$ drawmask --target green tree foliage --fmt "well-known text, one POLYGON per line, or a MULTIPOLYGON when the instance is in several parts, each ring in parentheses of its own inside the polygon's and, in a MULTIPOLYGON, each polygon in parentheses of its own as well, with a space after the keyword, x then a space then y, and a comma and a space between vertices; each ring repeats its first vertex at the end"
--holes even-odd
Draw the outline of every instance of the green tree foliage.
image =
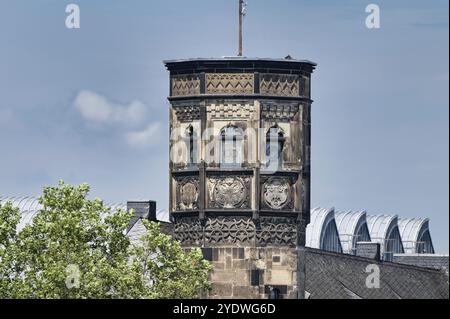
POLYGON ((20 212, 9 203, 0 204, 0 298, 94 298, 98 299, 113 298, 197 298, 201 292, 209 289, 208 277, 211 267, 203 258, 200 250, 196 249, 185 253, 180 245, 168 235, 161 233, 158 223, 143 221, 147 231, 138 243, 132 243, 125 234, 134 213, 121 210, 114 212, 103 206, 101 200, 88 200, 89 185, 71 186, 60 182, 59 187, 46 187, 39 201, 42 207, 30 223, 17 233, 17 226, 20 220, 20 212))

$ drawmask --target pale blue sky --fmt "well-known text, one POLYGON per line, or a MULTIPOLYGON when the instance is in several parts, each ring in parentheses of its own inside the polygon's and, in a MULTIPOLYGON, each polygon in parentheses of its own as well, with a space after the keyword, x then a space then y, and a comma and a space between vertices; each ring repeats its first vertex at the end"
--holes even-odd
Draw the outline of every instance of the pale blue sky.
MULTIPOLYGON (((53 185, 61 178, 70 183, 89 182, 94 194, 110 202, 144 198, 158 200, 158 208, 168 208, 168 102, 168 75, 162 64, 164 59, 234 55, 236 48, 236 0, 175 0, 169 1, 101 0, 0 0, 0 195, 39 195, 43 185, 53 185), (65 6, 75 2, 81 7, 81 30, 68 30, 65 26, 65 6), (92 103, 101 103, 109 116, 85 112, 92 103)), ((314 206, 334 206, 337 210, 365 209, 370 213, 387 213, 407 217, 430 217, 435 247, 440 252, 448 252, 449 230, 449 83, 448 0, 421 1, 303 0, 249 0, 248 15, 245 21, 245 56, 281 58, 289 54, 296 58, 313 60, 319 64, 313 78, 313 155, 312 202, 314 206), (372 2, 381 7, 381 30, 370 30, 365 27, 365 7, 372 2)))

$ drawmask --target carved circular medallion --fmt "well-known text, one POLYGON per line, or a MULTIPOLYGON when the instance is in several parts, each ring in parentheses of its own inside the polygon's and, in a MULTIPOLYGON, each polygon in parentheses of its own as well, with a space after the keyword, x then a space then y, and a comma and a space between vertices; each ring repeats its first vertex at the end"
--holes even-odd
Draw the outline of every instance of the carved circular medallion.
POLYGON ((245 200, 247 195, 246 188, 243 182, 238 178, 233 177, 230 177, 219 180, 215 186, 214 191, 214 198, 216 202, 220 207, 225 208, 239 208, 243 204, 245 200))
POLYGON ((270 178, 264 185, 264 200, 268 206, 274 209, 281 209, 289 202, 290 192, 290 187, 289 183, 285 180, 280 178, 270 178))
POLYGON ((194 183, 190 182, 187 182, 182 186, 180 190, 181 200, 184 209, 195 209, 194 205, 195 205, 198 199, 198 193, 197 188, 194 183))

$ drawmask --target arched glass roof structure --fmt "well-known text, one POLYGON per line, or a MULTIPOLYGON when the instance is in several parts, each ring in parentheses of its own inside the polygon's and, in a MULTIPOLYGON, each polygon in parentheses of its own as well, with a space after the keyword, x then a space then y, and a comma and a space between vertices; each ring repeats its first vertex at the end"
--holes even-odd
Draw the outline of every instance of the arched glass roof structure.
POLYGON ((42 207, 39 203, 37 198, 33 197, 0 197, 0 202, 3 204, 7 202, 11 202, 14 207, 19 209, 21 213, 21 219, 17 227, 18 231, 22 230, 25 226, 31 222, 33 218, 42 207))
POLYGON ((389 261, 393 261, 393 254, 398 253, 404 253, 404 250, 398 226, 398 217, 395 215, 367 215, 367 222, 372 242, 376 242, 380 243, 381 253, 384 260, 389 261))
MULTIPOLYGON (((306 230, 306 246, 313 248, 334 252, 350 254, 356 254, 356 242, 376 242, 380 244, 381 254, 386 261, 392 261, 394 254, 406 253, 411 254, 424 253, 431 254, 435 253, 429 228, 429 220, 425 218, 399 218, 395 215, 367 215, 366 211, 355 211, 335 212, 335 208, 313 208, 311 212, 310 222, 306 230)), ((22 217, 18 226, 18 231, 22 230, 29 223, 42 207, 39 203, 37 197, 0 197, 0 203, 10 202, 21 211, 22 217)), ((170 222, 169 210, 157 210, 157 220, 164 222, 170 222)), ((104 204, 113 212, 119 209, 127 210, 127 203, 104 204)))
MULTIPOLYGON (((11 202, 13 206, 19 209, 22 216, 17 228, 18 231, 22 230, 27 224, 31 223, 33 217, 37 214, 40 209, 42 209, 42 205, 38 201, 38 197, 4 197, 0 196, 0 202, 3 204, 7 202, 11 202)), ((112 203, 110 204, 105 204, 104 206, 109 208, 113 212, 117 211, 118 209, 127 210, 127 203, 112 203)), ((157 219, 160 221, 169 222, 169 212, 166 210, 157 210, 157 219)))
POLYGON ((335 220, 334 208, 326 209, 328 208, 316 208, 311 210, 311 214, 310 223, 307 227, 306 232, 306 246, 309 247, 328 251, 342 253, 342 248, 335 220))
POLYGON ((422 253, 433 254, 435 253, 430 234, 429 227, 429 219, 414 218, 404 219, 402 218, 398 220, 398 225, 405 253, 410 254, 422 253))
POLYGON ((347 254, 356 254, 356 242, 370 242, 371 239, 367 224, 366 215, 367 215, 365 211, 347 211, 345 212, 335 212, 335 218, 337 227, 341 243, 343 252, 347 254))

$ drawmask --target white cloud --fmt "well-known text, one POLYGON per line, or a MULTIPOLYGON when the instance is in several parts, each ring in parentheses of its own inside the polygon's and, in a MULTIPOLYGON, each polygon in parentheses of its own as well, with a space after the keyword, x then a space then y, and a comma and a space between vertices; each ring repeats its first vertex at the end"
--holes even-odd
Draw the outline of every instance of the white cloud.
MULTIPOLYGON (((149 114, 147 106, 141 102, 136 100, 131 102, 127 105, 122 105, 110 102, 106 97, 88 90, 84 90, 79 92, 73 104, 75 108, 85 120, 91 123, 99 125, 106 125, 111 129, 116 130, 119 136, 122 136, 129 146, 139 148, 144 148, 155 144, 161 135, 160 132, 162 125, 158 122, 154 122, 144 128, 144 125, 149 122, 149 114)), ((111 136, 118 136, 114 134, 111 136)))
POLYGON ((143 148, 155 144, 159 140, 161 136, 160 132, 162 128, 161 123, 151 123, 146 129, 139 131, 130 132, 125 135, 127 141, 129 145, 136 147, 143 148))
POLYGON ((147 114, 147 108, 141 101, 133 101, 127 105, 116 104, 111 102, 105 97, 89 90, 84 90, 79 92, 74 102, 75 107, 82 117, 91 122, 103 124, 120 124, 131 127, 141 124, 146 120, 147 114))

